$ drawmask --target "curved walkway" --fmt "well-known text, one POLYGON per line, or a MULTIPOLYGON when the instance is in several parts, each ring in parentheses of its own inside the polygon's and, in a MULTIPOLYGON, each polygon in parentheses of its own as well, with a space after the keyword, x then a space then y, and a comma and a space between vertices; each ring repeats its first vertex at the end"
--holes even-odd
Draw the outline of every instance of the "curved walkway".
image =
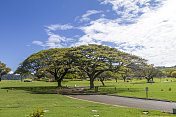
POLYGON ((101 103, 113 105, 118 106, 129 107, 133 108, 137 108, 153 110, 158 110, 164 112, 168 112, 172 113, 173 111, 174 106, 176 109, 176 103, 174 102, 168 102, 152 100, 137 99, 133 98, 121 97, 116 96, 100 95, 67 95, 68 97, 80 99, 89 101, 101 103))

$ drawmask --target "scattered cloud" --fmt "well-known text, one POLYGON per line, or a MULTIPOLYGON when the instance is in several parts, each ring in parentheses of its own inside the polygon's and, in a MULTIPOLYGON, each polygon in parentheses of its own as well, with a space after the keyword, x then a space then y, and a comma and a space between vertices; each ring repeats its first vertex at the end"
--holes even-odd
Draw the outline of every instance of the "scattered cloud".
POLYGON ((39 41, 33 41, 32 43, 36 45, 43 46, 44 46, 43 42, 39 41))
POLYGON ((32 43, 36 45, 42 46, 48 48, 61 48, 66 47, 70 44, 69 43, 73 41, 73 39, 72 38, 68 38, 63 36, 58 35, 60 34, 55 34, 48 29, 46 29, 47 34, 48 36, 48 40, 44 43, 40 41, 33 41, 32 43))
POLYGON ((89 16, 100 13, 103 11, 91 10, 89 10, 85 13, 87 14, 83 14, 80 20, 81 22, 85 21, 89 21, 90 20, 89 16))
POLYGON ((49 35, 48 41, 46 41, 45 46, 51 48, 58 48, 67 47, 70 41, 74 40, 73 39, 64 37, 65 36, 61 36, 57 34, 51 33, 53 32, 48 32, 48 37, 49 35))
POLYGON ((45 43, 37 41, 32 42, 37 45, 46 46, 50 48, 57 47, 68 47, 68 43, 73 42, 69 45, 72 46, 86 45, 91 43, 100 44, 113 43, 113 47, 115 47, 119 49, 142 57, 150 61, 148 62, 152 64, 154 63, 157 66, 161 65, 170 66, 176 65, 176 57, 175 53, 176 47, 176 15, 175 17, 176 7, 175 8, 176 0, 101 0, 100 5, 111 5, 112 9, 89 10, 83 15, 76 19, 81 19, 82 22, 87 21, 86 24, 80 24, 79 28, 75 28, 74 26, 68 25, 58 25, 60 24, 52 25, 47 27, 47 33, 49 37, 45 43), (79 35, 75 34, 72 39, 67 36, 61 36, 57 33, 52 31, 61 30, 68 30, 70 29, 74 29, 82 31, 84 35, 79 35), (111 18, 107 19, 106 13, 116 13, 116 18, 111 19, 111 18), (97 19, 90 19, 90 16, 95 14, 100 14, 100 17, 97 19), (78 39, 75 43, 73 38, 77 38, 78 39))
POLYGON ((53 31, 60 30, 64 30, 73 29, 75 27, 72 26, 67 24, 63 25, 57 24, 52 24, 54 25, 46 26, 48 30, 53 31))
MULTIPOLYGON (((156 65, 162 65, 171 66, 176 64, 176 61, 174 53, 175 53, 176 47, 174 46, 176 43, 175 38, 176 40, 176 16, 174 15, 176 11, 176 6, 175 8, 176 1, 172 0, 162 1, 162 5, 156 6, 155 10, 153 7, 148 9, 147 11, 137 18, 135 23, 123 25, 119 24, 119 19, 113 20, 101 18, 97 20, 93 21, 91 21, 89 26, 85 26, 81 28, 85 35, 81 37, 79 42, 77 43, 81 45, 80 42, 85 43, 88 39, 90 40, 94 40, 100 42, 110 42, 115 43, 117 48, 124 51, 129 52, 147 59, 149 60, 149 63, 153 63, 156 65)), ((118 5, 125 4, 126 6, 130 6, 131 4, 129 1, 128 4, 124 1, 125 3, 122 3, 118 5)), ((112 0, 110 1, 114 1, 118 2, 120 0, 112 0)), ((137 11, 140 11, 138 7, 136 7, 137 11)), ((116 7, 112 9, 116 10, 116 7)), ((124 15, 126 16, 126 12, 124 15)))
POLYGON ((161 6, 162 4, 159 2, 162 0, 105 0, 101 2, 101 4, 108 5, 112 5, 112 10, 116 12, 116 13, 119 17, 118 20, 122 22, 136 22, 137 18, 142 14, 148 12, 152 9, 156 9, 156 8, 161 6))

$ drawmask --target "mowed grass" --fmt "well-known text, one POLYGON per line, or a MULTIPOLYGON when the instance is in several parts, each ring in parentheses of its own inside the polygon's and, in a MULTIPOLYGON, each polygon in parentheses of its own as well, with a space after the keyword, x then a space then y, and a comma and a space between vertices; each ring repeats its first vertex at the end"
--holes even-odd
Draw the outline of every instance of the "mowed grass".
POLYGON ((129 81, 130 82, 123 82, 123 80, 118 80, 117 84, 114 80, 110 81, 106 81, 104 87, 101 86, 101 84, 96 84, 97 86, 99 85, 99 93, 109 94, 114 95, 128 96, 135 97, 139 97, 146 98, 146 87, 148 87, 148 98, 156 99, 160 99, 167 100, 176 101, 176 79, 174 78, 166 78, 160 79, 156 78, 154 79, 155 83, 146 83, 146 81, 145 79, 141 80, 134 79, 129 81))
MULTIPOLYGON (((94 117, 95 115, 99 115, 99 117, 138 117, 145 116, 147 115, 142 114, 143 109, 139 109, 120 107, 113 106, 95 103, 73 99, 64 96, 56 93, 57 88, 56 87, 57 83, 51 82, 31 82, 9 81, 2 81, 0 84, 0 117, 24 117, 28 116, 31 112, 35 111, 37 107, 39 107, 43 110, 47 110, 49 111, 45 113, 44 117, 94 117), (98 110, 95 112, 91 110, 93 110, 98 110)), ((66 81, 68 82, 63 82, 63 85, 73 85, 82 86, 83 86, 89 83, 86 81, 66 81)), ((168 114, 164 113, 158 111, 148 110, 149 112, 150 113, 146 116, 173 116, 172 114, 168 114)), ((97 82, 97 85, 99 85, 99 82, 97 82)))

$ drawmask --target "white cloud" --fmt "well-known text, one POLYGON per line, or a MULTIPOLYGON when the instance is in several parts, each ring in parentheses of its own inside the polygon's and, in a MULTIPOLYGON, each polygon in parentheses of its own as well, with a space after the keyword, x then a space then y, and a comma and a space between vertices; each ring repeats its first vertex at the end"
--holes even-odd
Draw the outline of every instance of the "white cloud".
POLYGON ((48 30, 52 31, 50 30, 54 31, 59 30, 64 30, 73 29, 74 27, 70 25, 66 24, 64 25, 56 24, 52 24, 54 25, 46 26, 48 30))
POLYGON ((43 46, 44 46, 43 42, 39 41, 33 41, 32 43, 36 45, 43 46))
POLYGON ((86 45, 91 44, 96 44, 100 45, 101 43, 101 41, 99 41, 92 39, 89 35, 86 35, 82 36, 80 39, 79 37, 79 41, 77 43, 73 43, 71 46, 71 47, 74 46, 86 45))
MULTIPOLYGON (((119 21, 125 21, 123 20, 127 21, 134 22, 137 20, 135 18, 139 16, 141 12, 142 13, 145 13, 151 10, 152 9, 156 8, 156 6, 154 7, 151 6, 149 2, 153 1, 151 0, 103 0, 105 1, 101 2, 101 4, 111 4, 112 6, 112 10, 116 12, 121 18, 119 18, 119 21)), ((160 2, 162 0, 153 0, 156 2, 160 2)))
MULTIPOLYGON (((90 44, 90 43, 101 44, 104 42, 110 42, 115 44, 118 49, 126 51, 142 57, 150 61, 149 63, 159 66, 161 65, 170 66, 176 65, 176 56, 175 52, 176 48, 176 14, 175 16, 176 8, 175 6, 176 2, 175 0, 104 0, 100 3, 104 5, 111 4, 112 6, 112 10, 116 12, 118 18, 111 20, 113 19, 105 19, 102 11, 93 10, 89 10, 86 14, 82 15, 82 21, 90 21, 89 25, 85 26, 80 26, 80 28, 76 28, 70 25, 57 25, 59 24, 48 26, 46 31, 49 37, 45 43, 39 41, 35 41, 32 43, 39 45, 51 48, 60 47, 68 47, 68 42, 70 43, 73 39, 61 36, 52 32, 59 30, 76 29, 76 30, 80 29, 84 34, 83 36, 79 36, 75 33, 74 39, 76 36, 79 40, 77 42, 73 42, 71 46, 76 46, 90 44), (97 13, 101 13, 99 19, 93 21, 90 20, 89 16, 97 13), (161 2, 155 5, 151 5, 152 1, 161 2), (132 24, 127 24, 126 21, 133 22, 132 24), (122 26, 122 21, 124 23, 122 26)), ((108 9, 105 9, 106 13, 113 12, 108 9)))
POLYGON ((68 46, 68 42, 72 42, 74 40, 71 38, 67 38, 63 36, 58 35, 60 34, 55 34, 50 31, 51 30, 46 30, 46 31, 48 35, 49 36, 47 41, 44 43, 40 41, 34 41, 32 42, 33 44, 49 48, 58 48, 67 47, 68 46))
POLYGON ((103 11, 91 10, 89 10, 85 13, 87 14, 83 14, 80 20, 81 22, 85 21, 89 21, 90 20, 89 16, 100 13, 103 11))
MULTIPOLYGON (((88 43, 93 40, 96 42, 100 42, 99 43, 104 41, 108 42, 112 42, 118 45, 117 48, 124 50, 124 48, 126 52, 131 52, 134 54, 142 57, 149 60, 149 63, 153 63, 156 65, 164 65, 169 66, 176 65, 176 57, 175 53, 176 47, 176 15, 175 17, 176 7, 175 8, 176 1, 174 0, 168 0, 166 1, 162 1, 162 5, 158 5, 160 6, 156 8, 150 8, 150 6, 146 7, 147 10, 145 12, 142 16, 136 19, 136 23, 132 24, 124 25, 119 25, 119 19, 113 20, 104 19, 102 18, 95 21, 91 21, 90 26, 83 27, 81 28, 85 34, 85 35, 81 37, 79 42, 78 43, 82 42, 82 44, 87 43, 88 43)), ((140 8, 136 6, 135 7, 135 2, 136 1, 140 2, 140 4, 149 4, 145 1, 144 0, 128 0, 131 2, 128 2, 120 0, 106 0, 102 3, 106 4, 110 2, 114 5, 112 10, 117 10, 119 6, 117 5, 123 6, 128 9, 123 13, 122 14, 126 17, 130 13, 128 12, 132 10, 138 12, 142 10, 143 12, 143 8, 140 9, 140 8), (132 1, 134 2, 132 5, 132 1), (127 6, 129 6, 129 10, 128 8, 127 6)))

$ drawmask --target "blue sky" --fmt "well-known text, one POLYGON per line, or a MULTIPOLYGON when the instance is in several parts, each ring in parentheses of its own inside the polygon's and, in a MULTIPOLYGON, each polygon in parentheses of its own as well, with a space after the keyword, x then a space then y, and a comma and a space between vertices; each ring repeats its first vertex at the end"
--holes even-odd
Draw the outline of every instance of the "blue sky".
POLYGON ((0 60, 8 65, 14 72, 19 64, 30 55, 43 49, 46 49, 58 47, 66 47, 77 46, 91 43, 107 45, 142 57, 148 60, 150 64, 154 64, 157 66, 165 65, 166 66, 171 66, 176 65, 175 53, 176 35, 176 18, 174 15, 176 11, 174 0, 130 0, 126 1, 122 0, 0 0, 0 60))

